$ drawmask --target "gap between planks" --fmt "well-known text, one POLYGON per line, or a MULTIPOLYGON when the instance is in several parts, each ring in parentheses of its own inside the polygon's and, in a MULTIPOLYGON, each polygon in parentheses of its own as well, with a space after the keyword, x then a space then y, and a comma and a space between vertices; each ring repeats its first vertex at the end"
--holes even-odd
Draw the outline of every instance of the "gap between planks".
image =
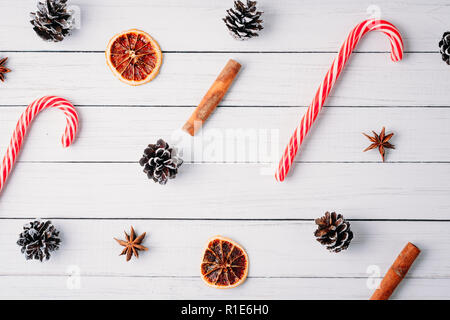
MULTIPOLYGON (((96 274, 83 274, 82 277, 91 278, 133 278, 156 279, 192 279, 196 280, 200 278, 200 276, 182 276, 170 275, 166 276, 152 275, 118 275, 96 274)), ((246 279, 368 279, 368 277, 360 276, 252 276, 248 275, 246 279)), ((66 277, 69 275, 66 273, 44 274, 27 274, 0 274, 0 278, 13 277, 39 277, 37 278, 46 277, 66 277)), ((416 276, 410 277, 412 276, 407 275, 404 279, 448 279, 444 277, 428 276, 430 277, 416 276)), ((371 276, 370 279, 381 279, 384 277, 371 276)))
MULTIPOLYGON (((149 218, 139 217, 111 217, 113 218, 105 217, 45 217, 45 219, 52 220, 72 220, 113 221, 123 220, 152 221, 218 221, 222 222, 231 221, 254 222, 309 222, 314 221, 314 219, 302 218, 187 218, 179 217, 181 218, 174 217, 170 218, 164 217, 153 217, 149 218)), ((397 218, 387 219, 388 218, 380 219, 363 219, 346 219, 347 221, 354 222, 450 222, 450 219, 401 219, 397 218)), ((0 220, 32 220, 37 218, 35 217, 11 217, 5 216, 0 218, 0 220)))
MULTIPOLYGON (((161 105, 127 104, 119 104, 115 105, 107 104, 108 105, 103 104, 93 105, 95 104, 84 105, 80 105, 74 104, 75 107, 80 109, 87 108, 85 109, 92 108, 141 108, 145 109, 152 108, 191 108, 196 107, 193 105, 161 105)), ((435 109, 450 108, 450 105, 425 105, 419 106, 401 105, 397 106, 393 105, 389 106, 376 106, 354 105, 347 105, 345 106, 323 106, 323 108, 354 109, 356 108, 361 109, 376 109, 374 108, 383 109, 424 109, 422 108, 431 109, 435 109)), ((223 106, 219 105, 218 108, 234 109, 235 108, 254 108, 275 109, 286 108, 284 109, 295 108, 307 108, 307 105, 281 105, 277 106, 251 105, 233 106, 225 105, 223 106)), ((0 104, 0 108, 22 108, 28 105, 22 104, 0 104)))
MULTIPOLYGON (((221 50, 213 51, 202 50, 196 51, 172 51, 162 51, 163 53, 176 54, 213 54, 218 53, 216 54, 228 53, 232 54, 236 53, 241 54, 269 54, 273 53, 280 54, 327 54, 338 53, 338 51, 269 51, 271 50, 265 51, 219 51, 221 50)), ((106 52, 102 50, 0 50, 0 53, 89 53, 94 53, 103 54, 106 52)), ((354 54, 383 54, 390 53, 390 51, 358 51, 356 50, 351 53, 354 54)), ((434 51, 402 51, 406 54, 439 54, 439 49, 434 51)))

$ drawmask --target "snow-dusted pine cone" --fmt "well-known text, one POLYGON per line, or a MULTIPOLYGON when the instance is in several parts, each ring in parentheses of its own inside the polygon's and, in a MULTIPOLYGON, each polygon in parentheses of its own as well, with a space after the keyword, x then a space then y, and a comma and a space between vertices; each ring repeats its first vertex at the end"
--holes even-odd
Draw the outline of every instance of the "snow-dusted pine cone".
POLYGON ((149 179, 153 179, 153 181, 163 185, 167 183, 167 180, 175 178, 178 172, 178 168, 182 165, 183 161, 179 156, 177 148, 171 148, 163 139, 159 139, 156 144, 149 144, 139 162, 144 168, 144 173, 146 173, 149 179))
POLYGON ((262 23, 264 22, 260 18, 263 12, 257 11, 256 6, 256 1, 247 0, 246 4, 238 0, 234 2, 234 9, 230 8, 227 12, 227 16, 223 20, 229 30, 231 35, 236 39, 241 40, 246 40, 258 36, 258 31, 263 29, 262 23))
POLYGON ((74 26, 74 20, 72 12, 67 10, 67 0, 44 0, 46 1, 37 3, 38 11, 30 13, 31 20, 30 23, 34 26, 34 30, 43 40, 57 42, 61 41, 68 35, 69 35, 74 26))
POLYGON ((326 212, 324 216, 319 218, 314 221, 318 225, 318 229, 315 232, 316 240, 326 247, 329 250, 336 253, 341 251, 347 249, 353 237, 353 233, 350 229, 350 223, 344 219, 342 215, 340 214, 326 212))
POLYGON ((450 65, 450 32, 445 32, 440 42, 439 41, 440 52, 442 56, 443 61, 450 65))
POLYGON ((59 237, 59 231, 57 231, 50 221, 40 222, 42 221, 33 221, 23 226, 24 231, 20 235, 17 244, 22 247, 20 252, 24 253, 27 260, 32 259, 40 260, 42 262, 45 258, 47 261, 50 257, 50 253, 58 249, 61 241, 59 237))

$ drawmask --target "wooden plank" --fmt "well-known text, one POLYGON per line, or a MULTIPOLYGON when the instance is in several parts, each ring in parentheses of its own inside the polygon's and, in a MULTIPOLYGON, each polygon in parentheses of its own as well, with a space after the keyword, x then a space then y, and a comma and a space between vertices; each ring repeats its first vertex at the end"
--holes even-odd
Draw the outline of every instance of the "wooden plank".
MULTIPOLYGON (((81 128, 75 144, 68 149, 61 148, 59 140, 65 125, 62 113, 54 111, 44 112, 33 125, 19 161, 138 161, 145 146, 161 137, 183 149, 184 161, 200 163, 204 162, 233 163, 239 162, 260 163, 278 162, 284 148, 300 116, 305 112, 306 108, 250 108, 246 107, 234 108, 219 108, 199 133, 193 139, 179 130, 194 108, 140 107, 127 108, 95 107, 78 107, 81 120, 81 128)), ((307 138, 296 161, 361 161, 378 162, 382 159, 377 151, 361 152, 371 143, 360 133, 375 129, 379 132, 383 126, 396 134, 392 140, 397 149, 388 152, 385 160, 394 162, 431 161, 450 161, 450 146, 447 140, 438 137, 450 137, 450 108, 344 108, 325 108, 311 133, 307 138)), ((1 107, 0 112, 0 153, 4 152, 23 107, 1 107)))
MULTIPOLYGON (((12 52, 7 65, 14 71, 8 74, 8 80, 2 87, 1 105, 27 105, 35 98, 43 95, 54 94, 66 97, 78 105, 101 105, 192 106, 197 105, 229 58, 234 58, 243 64, 243 68, 221 105, 232 106, 308 106, 332 61, 334 53, 313 54, 309 53, 293 53, 289 54, 273 53, 266 54, 256 53, 171 53, 165 54, 164 64, 158 77, 149 84, 137 87, 128 86, 115 78, 106 65, 103 53, 22 53, 12 52)), ((387 53, 367 53, 354 55, 349 65, 345 70, 327 102, 327 106, 449 106, 447 96, 450 74, 446 66, 438 55, 424 53, 408 55, 404 62, 392 63, 387 53)))
POLYGON ((361 277, 382 277, 406 243, 410 241, 420 247, 423 253, 415 263, 408 276, 412 278, 441 278, 450 279, 450 236, 447 232, 450 222, 409 222, 351 221, 354 238, 348 250, 337 254, 329 252, 316 241, 313 235, 315 228, 314 221, 224 221, 134 220, 53 220, 54 225, 60 230, 62 239, 61 250, 55 252, 50 260, 44 263, 37 261, 26 261, 16 242, 23 225, 29 221, 20 219, 10 220, 4 218, 1 222, 4 231, 0 234, 2 246, 0 253, 0 261, 9 262, 2 264, 0 276, 39 275, 46 276, 65 275, 69 266, 83 276, 184 277, 199 277, 199 270, 203 249, 209 238, 218 234, 229 237, 241 244, 247 251, 250 261, 249 277, 267 277, 279 278, 288 277, 361 277), (137 233, 148 232, 144 244, 150 250, 141 254, 138 260, 127 262, 123 256, 118 256, 123 249, 113 240, 113 236, 123 240, 123 230, 129 231, 130 225, 134 226, 137 233))
MULTIPOLYGON (((118 0, 78 0, 72 3, 81 9, 81 26, 71 37, 60 43, 45 43, 33 31, 29 23, 28 12, 36 10, 36 1, 2 0, 0 6, 0 12, 8 12, 0 28, 1 50, 104 50, 109 39, 116 33, 130 28, 137 27, 150 33, 157 39, 164 50, 175 51, 185 50, 194 51, 200 50, 253 51, 269 50, 276 51, 337 51, 350 30, 359 22, 371 16, 389 20, 401 30, 407 50, 420 51, 438 51, 437 43, 444 31, 450 11, 447 0, 424 1, 420 0, 399 1, 379 0, 375 4, 370 0, 351 1, 347 0, 338 2, 331 0, 322 1, 319 6, 315 0, 302 1, 300 6, 296 0, 285 0, 281 1, 263 0, 258 2, 260 8, 264 13, 265 27, 259 38, 243 42, 234 40, 229 34, 222 20, 225 15, 225 10, 231 6, 232 1, 212 0, 186 0, 156 1, 129 0, 125 2, 118 0)), ((364 41, 357 49, 366 51, 388 51, 388 43, 383 35, 370 35, 370 41, 364 41)))
MULTIPOLYGON (((6 290, 0 290, 0 298, 5 299, 162 299, 229 299, 233 300, 250 299, 317 299, 321 300, 350 299, 356 299, 367 300, 374 290, 367 288, 366 279, 312 278, 300 279, 296 278, 288 279, 265 278, 261 279, 250 279, 242 286, 229 290, 218 290, 206 286, 197 279, 173 278, 129 277, 82 277, 79 289, 69 289, 76 287, 72 278, 58 276, 54 277, 37 277, 15 276, 13 277, 0 277, 0 286, 6 290)), ((449 289, 450 279, 407 279, 397 288, 390 300, 420 299, 421 300, 450 299, 449 289)))
POLYGON ((32 216, 55 217, 130 217, 149 218, 153 217, 178 218, 315 218, 327 210, 337 210, 351 219, 448 219, 450 206, 450 182, 448 178, 450 171, 450 163, 427 164, 369 163, 300 163, 292 171, 292 175, 283 183, 275 182, 271 168, 266 165, 244 164, 185 164, 175 181, 170 181, 165 187, 148 180, 138 163, 18 163, 2 193, 0 204, 0 211, 3 217, 27 217, 32 216))

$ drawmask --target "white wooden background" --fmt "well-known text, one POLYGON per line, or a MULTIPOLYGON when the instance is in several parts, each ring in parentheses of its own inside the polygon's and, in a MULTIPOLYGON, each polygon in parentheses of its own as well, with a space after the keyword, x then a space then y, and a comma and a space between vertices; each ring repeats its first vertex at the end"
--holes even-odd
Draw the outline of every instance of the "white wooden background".
MULTIPOLYGON (((367 267, 378 266, 382 276, 408 240, 424 250, 392 298, 399 299, 450 299, 450 144, 450 105, 449 100, 450 68, 442 62, 436 45, 449 26, 450 1, 330 0, 259 0, 266 26, 260 37, 243 43, 230 38, 221 19, 232 0, 94 0, 70 0, 81 9, 81 28, 61 43, 44 43, 33 33, 27 13, 35 10, 35 0, 2 0, 0 30, 0 56, 9 56, 8 66, 13 70, 0 85, 0 152, 2 156, 17 120, 26 105, 39 96, 53 94, 71 99, 81 115, 81 128, 75 144, 64 151, 58 143, 65 123, 61 112, 45 111, 34 123, 19 160, 0 198, 0 298, 158 298, 367 299, 373 291, 367 286, 367 267), (389 60, 387 39, 381 34, 371 33, 359 45, 306 142, 291 176, 281 185, 267 172, 272 158, 276 160, 349 30, 373 12, 397 25, 404 37, 406 51, 404 61, 394 64, 389 60), (145 145, 161 137, 169 140, 179 136, 178 131, 229 58, 237 59, 244 66, 227 96, 198 137, 182 142, 186 160, 177 179, 163 187, 148 181, 137 163, 145 145), (156 38, 165 54, 160 75, 150 84, 132 88, 116 80, 106 65, 103 50, 112 34, 134 27, 143 29, 156 38), (247 249, 250 259, 249 278, 243 286, 230 290, 216 290, 205 286, 199 277, 199 265, 204 243, 215 234, 231 237, 247 249), (268 158, 236 157, 230 152, 196 158, 193 145, 211 134, 224 133, 229 128, 276 133, 275 148, 269 149, 268 158), (63 246, 45 263, 26 261, 15 243, 24 223, 35 217, 50 218, 62 232, 63 246), (335 210, 349 218, 355 237, 348 251, 331 255, 313 239, 314 219, 328 210, 335 210), (113 239, 131 226, 148 234, 145 244, 151 249, 138 260, 126 263, 113 239), (362 153, 369 141, 360 134, 384 126, 394 133, 395 150, 387 154, 387 163, 380 163, 378 152, 362 153)), ((261 141, 256 135, 240 138, 224 135, 223 144, 251 148, 261 141)))

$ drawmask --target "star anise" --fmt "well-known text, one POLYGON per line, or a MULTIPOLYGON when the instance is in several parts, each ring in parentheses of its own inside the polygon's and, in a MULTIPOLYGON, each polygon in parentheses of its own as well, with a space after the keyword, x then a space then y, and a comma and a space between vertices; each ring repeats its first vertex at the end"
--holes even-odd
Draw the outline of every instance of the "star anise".
POLYGON ((120 245, 125 247, 123 251, 122 251, 120 255, 125 255, 126 253, 126 261, 130 260, 132 256, 133 253, 137 259, 139 256, 138 251, 142 250, 147 252, 148 248, 142 245, 141 244, 141 243, 145 237, 146 233, 145 232, 138 237, 136 239, 135 232, 132 226, 131 227, 131 231, 129 236, 126 232, 125 233, 126 241, 121 240, 114 238, 120 245))
POLYGON ((4 65, 8 58, 7 57, 5 58, 0 59, 0 79, 3 83, 4 81, 4 74, 9 72, 12 71, 4 66, 4 65))
POLYGON ((376 132, 372 131, 374 135, 374 137, 372 137, 364 133, 362 134, 364 135, 373 143, 363 151, 365 152, 374 148, 378 148, 379 151, 381 155, 383 162, 385 161, 385 150, 386 148, 395 149, 394 145, 388 142, 392 137, 395 133, 391 133, 387 135, 385 133, 385 127, 383 127, 381 133, 378 135, 376 132))

